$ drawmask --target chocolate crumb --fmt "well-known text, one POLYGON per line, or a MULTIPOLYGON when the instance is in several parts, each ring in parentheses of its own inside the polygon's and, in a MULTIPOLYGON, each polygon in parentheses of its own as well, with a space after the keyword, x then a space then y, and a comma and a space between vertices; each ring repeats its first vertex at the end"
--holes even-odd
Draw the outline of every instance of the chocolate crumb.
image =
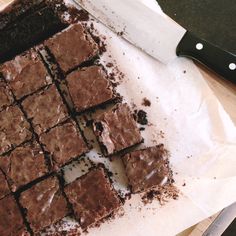
POLYGON ((186 70, 184 70, 183 73, 186 74, 186 70))
POLYGON ((186 183, 183 183, 182 187, 183 185, 183 187, 186 186, 186 183))
POLYGON ((105 65, 109 68, 110 68, 114 66, 114 64, 110 62, 105 65))
POLYGON ((90 25, 90 29, 93 30, 94 30, 94 24, 92 22, 90 25))
POLYGON ((159 134, 159 135, 161 138, 165 138, 164 134, 165 136, 165 133, 161 130, 159 134))
POLYGON ((78 20, 81 21, 88 21, 89 20, 89 16, 88 12, 82 9, 83 10, 79 10, 77 14, 78 14, 78 20))
POLYGON ((145 129, 145 127, 143 127, 139 128, 140 131, 144 131, 145 129))
POLYGON ((102 40, 101 41, 101 36, 96 36, 92 31, 91 33, 91 29, 90 32, 92 36, 92 37, 97 44, 99 48, 99 51, 100 55, 107 51, 106 46, 107 46, 105 42, 102 40))
POLYGON ((124 31, 119 31, 121 32, 117 32, 118 37, 119 36, 123 36, 124 35, 124 31))
POLYGON ((161 205, 165 205, 169 200, 174 199, 172 200, 177 200, 179 196, 179 190, 171 183, 164 186, 158 187, 158 189, 149 191, 150 192, 145 193, 142 197, 142 201, 145 205, 151 203, 155 200, 158 200, 160 204, 161 205))
POLYGON ((74 7, 70 7, 69 9, 68 7, 68 12, 70 16, 70 23, 75 23, 79 21, 88 21, 89 19, 89 15, 87 11, 83 10, 84 9, 78 10, 78 9, 74 7))
MULTIPOLYGON (((126 200, 130 200, 132 195, 130 191, 129 193, 126 193, 122 199, 122 202, 125 202, 126 200)), ((121 193, 120 194, 121 196, 121 193)))
POLYGON ((143 97, 142 105, 148 107, 146 106, 150 107, 151 105, 151 101, 145 97, 144 99, 143 97))
POLYGON ((138 123, 142 125, 147 125, 148 123, 147 117, 147 113, 145 111, 141 110, 135 110, 134 113, 134 117, 137 122, 138 123))

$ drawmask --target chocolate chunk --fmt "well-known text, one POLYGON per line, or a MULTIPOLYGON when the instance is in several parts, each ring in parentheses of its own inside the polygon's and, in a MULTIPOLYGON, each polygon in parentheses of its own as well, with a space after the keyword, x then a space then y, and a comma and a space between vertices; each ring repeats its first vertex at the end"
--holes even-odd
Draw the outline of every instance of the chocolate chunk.
POLYGON ((31 143, 31 142, 15 149, 9 154, 0 158, 0 167, 3 171, 6 176, 12 191, 14 192, 23 186, 47 174, 48 170, 46 165, 43 153, 40 147, 37 143, 31 143))
POLYGON ((19 56, 15 57, 15 59, 11 61, 4 63, 0 68, 0 70, 17 99, 19 99, 25 96, 33 93, 39 89, 51 83, 51 79, 38 54, 33 50, 33 49, 19 56))
POLYGON ((0 235, 3 236, 28 236, 30 235, 26 230, 20 211, 13 196, 10 195, 0 200, 0 235))
POLYGON ((10 193, 10 190, 5 176, 1 170, 0 171, 0 199, 4 197, 10 193))
POLYGON ((92 38, 86 31, 84 27, 80 24, 74 24, 68 29, 56 35, 44 43, 45 45, 50 51, 61 68, 63 72, 67 72, 78 66, 82 63, 95 57, 98 53, 98 47, 92 38))
POLYGON ((106 155, 110 155, 125 149, 141 142, 142 142, 142 138, 139 130, 131 112, 127 104, 118 104, 112 109, 104 113, 100 116, 96 118, 93 125, 95 134, 97 137, 105 156, 106 155))
POLYGON ((172 174, 169 165, 168 151, 164 149, 164 145, 160 145, 132 152, 127 154, 122 158, 125 166, 127 176, 129 180, 129 184, 131 185, 132 191, 134 193, 150 190, 152 187, 162 186, 171 181, 172 174))
POLYGON ((2 154, 21 144, 26 141, 31 139, 32 135, 32 133, 28 130, 30 129, 30 125, 26 120, 23 113, 22 112, 17 106, 11 106, 9 107, 8 107, 0 113, 0 154, 2 154))
POLYGON ((104 70, 98 66, 90 66, 92 67, 83 68, 68 75, 67 79, 68 88, 73 102, 77 112, 80 112, 87 109, 91 108, 109 101, 114 99, 114 94, 111 85, 108 80, 104 70))
POLYGON ((1 79, 0 80, 0 111, 4 109, 8 106, 11 105, 14 101, 12 94, 9 88, 5 82, 1 79))
POLYGON ((109 181, 106 176, 103 168, 99 167, 92 170, 87 174, 69 184, 65 188, 65 192, 73 208, 76 217, 80 223, 81 227, 84 229, 98 222, 105 217, 109 215, 120 208, 121 202, 117 194, 113 189, 109 181))
POLYGON ((151 104, 151 101, 145 97, 144 99, 143 97, 142 104, 142 105, 147 107, 148 105, 150 108, 151 104))
POLYGON ((55 13, 53 9, 49 7, 46 7, 34 13, 26 16, 21 19, 17 20, 11 27, 7 27, 0 31, 0 62, 3 62, 7 60, 11 59, 18 54, 21 53, 35 45, 39 43, 43 40, 54 34, 62 29, 66 27, 66 26, 59 18, 55 13))
POLYGON ((68 215, 69 211, 67 205, 67 203, 60 189, 59 184, 57 177, 50 177, 35 185, 21 194, 19 200, 22 207, 26 209, 26 215, 27 219, 30 224, 30 226, 34 233, 38 232, 44 228, 58 221, 67 215, 68 215))
POLYGON ((80 132, 76 126, 75 122, 69 121, 61 125, 57 126, 46 133, 41 135, 40 139, 41 143, 45 146, 45 149, 51 156, 54 169, 61 167, 74 159, 79 157, 83 154, 88 151, 88 149, 80 133, 80 132))
POLYGON ((134 114, 135 119, 137 122, 138 123, 142 125, 147 125, 148 123, 147 117, 147 113, 145 111, 141 110, 135 110, 134 112, 135 116, 134 114))
POLYGON ((33 127, 36 133, 40 134, 47 131, 50 128, 55 126, 61 122, 65 121, 67 119, 68 115, 65 105, 63 103, 62 99, 55 86, 56 85, 51 85, 50 87, 45 90, 41 91, 30 96, 25 99, 22 104, 25 111, 26 111, 28 118, 32 119, 33 127))

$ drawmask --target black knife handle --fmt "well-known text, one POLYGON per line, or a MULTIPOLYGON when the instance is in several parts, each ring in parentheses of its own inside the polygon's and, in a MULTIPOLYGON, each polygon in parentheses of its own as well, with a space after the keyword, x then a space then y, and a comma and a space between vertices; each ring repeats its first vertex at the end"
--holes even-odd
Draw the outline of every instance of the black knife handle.
POLYGON ((198 38, 191 33, 187 31, 183 37, 177 48, 177 55, 180 56, 190 57, 202 63, 226 79, 236 84, 236 56, 215 46, 204 40, 198 38))

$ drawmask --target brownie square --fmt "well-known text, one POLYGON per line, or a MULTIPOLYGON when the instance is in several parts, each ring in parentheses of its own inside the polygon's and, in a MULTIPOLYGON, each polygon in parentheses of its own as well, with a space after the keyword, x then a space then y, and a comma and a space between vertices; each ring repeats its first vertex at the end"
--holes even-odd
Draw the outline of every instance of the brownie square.
POLYGON ((68 115, 67 110, 60 95, 55 86, 56 85, 51 85, 50 87, 44 90, 30 96, 25 99, 22 103, 24 109, 29 119, 32 119, 33 128, 37 134, 40 134, 55 126, 66 119, 68 115))
POLYGON ((0 235, 3 236, 27 236, 31 235, 26 231, 26 229, 24 225, 23 219, 19 209, 13 196, 10 195, 0 200, 0 235))
POLYGON ((73 121, 69 120, 69 121, 53 128, 49 131, 48 132, 41 135, 40 140, 42 144, 43 144, 45 149, 50 155, 52 159, 52 162, 54 169, 57 169, 88 151, 88 150, 87 146, 76 125, 73 121))
POLYGON ((1 170, 0 171, 0 199, 4 197, 10 193, 10 190, 5 176, 1 170))
POLYGON ((23 113, 22 112, 17 106, 11 106, 9 107, 8 107, 4 110, 0 112, 0 155, 23 143, 24 142, 31 139, 32 135, 32 133, 28 130, 30 129, 30 125, 26 120, 23 113))
POLYGON ((0 78, 0 111, 6 108, 7 106, 11 105, 14 101, 12 94, 9 88, 5 82, 0 78))
POLYGON ((160 145, 146 148, 147 149, 138 150, 127 154, 122 158, 124 163, 127 176, 133 193, 135 193, 149 190, 154 187, 162 186, 170 182, 172 178, 172 173, 169 166, 169 162, 168 151, 164 149, 164 145, 160 145))
POLYGON ((59 182, 56 176, 52 176, 38 183, 32 187, 21 194, 19 199, 22 206, 26 211, 26 215, 28 223, 29 221, 30 226, 34 233, 36 233, 48 226, 55 223, 65 217, 69 212, 68 208, 67 203, 60 189, 59 182))
POLYGON ((75 71, 68 75, 66 80, 67 82, 69 92, 74 105, 77 112, 80 112, 85 110, 96 106, 109 101, 110 100, 114 99, 113 89, 110 83, 107 78, 106 74, 102 67, 96 66, 89 67, 83 68, 82 69, 75 71))
POLYGON ((33 93, 39 89, 51 83, 51 78, 47 72, 46 68, 41 60, 39 55, 32 49, 25 53, 16 57, 12 60, 5 63, 1 66, 0 70, 7 82, 16 98, 19 99, 25 96, 33 93))
POLYGON ((81 24, 74 24, 68 29, 56 35, 50 39, 44 42, 44 44, 49 50, 53 55, 63 72, 67 72, 72 69, 78 66, 82 63, 95 57, 98 53, 98 46, 86 30, 81 24))
POLYGON ((0 157, 0 167, 6 176, 10 187, 13 192, 17 191, 21 187, 47 174, 48 170, 45 161, 43 152, 39 145, 35 142, 29 142, 15 149, 9 154, 5 156, 0 157))
POLYGON ((65 188, 65 192, 67 196, 69 201, 72 205, 75 215, 81 226, 84 229, 98 222, 105 217, 111 214, 115 211, 121 206, 121 202, 117 194, 113 188, 105 173, 103 168, 99 167, 92 170, 88 173, 80 178, 69 184, 65 188))
POLYGON ((96 135, 99 142, 104 155, 110 155, 116 153, 141 142, 142 142, 142 138, 139 130, 130 109, 127 104, 119 104, 115 106, 115 107, 96 118, 93 125, 95 135, 96 135))

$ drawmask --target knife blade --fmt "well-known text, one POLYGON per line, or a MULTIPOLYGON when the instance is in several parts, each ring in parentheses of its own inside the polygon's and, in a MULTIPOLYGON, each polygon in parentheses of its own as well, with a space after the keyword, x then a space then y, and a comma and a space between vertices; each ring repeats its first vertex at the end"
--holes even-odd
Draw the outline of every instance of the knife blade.
POLYGON ((236 83, 236 56, 213 45, 203 39, 197 37, 179 25, 170 18, 168 17, 164 17, 137 0, 73 0, 102 23, 137 47, 141 49, 153 57, 164 63, 168 63, 173 60, 178 56, 183 56, 192 58, 199 61, 220 75, 232 82, 236 83))

